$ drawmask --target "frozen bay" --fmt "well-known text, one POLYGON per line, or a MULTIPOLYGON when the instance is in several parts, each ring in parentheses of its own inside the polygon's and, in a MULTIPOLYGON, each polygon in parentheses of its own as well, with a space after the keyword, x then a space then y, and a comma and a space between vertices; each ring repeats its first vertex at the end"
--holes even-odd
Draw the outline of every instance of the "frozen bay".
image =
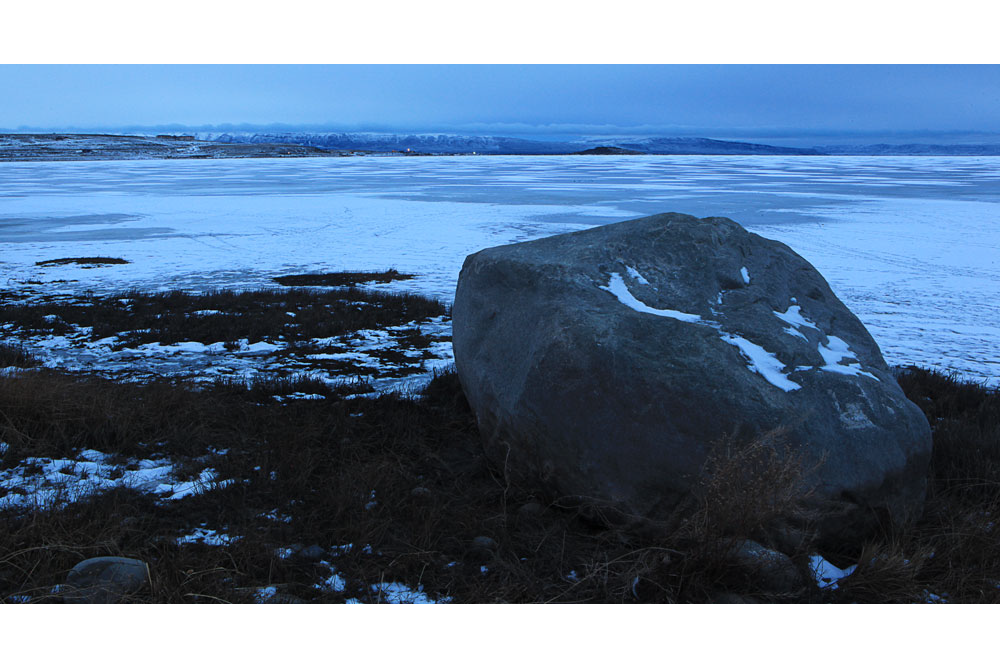
POLYGON ((464 256, 479 249, 667 211, 732 218, 752 231, 787 244, 821 270, 838 296, 864 321, 891 365, 917 364, 954 371, 995 386, 1000 384, 1000 157, 625 156, 459 156, 0 163, 0 290, 25 293, 272 286, 271 277, 284 273, 393 268, 419 276, 397 286, 450 300, 464 256), (73 256, 121 256, 132 263, 88 269, 71 266, 36 266, 35 262, 73 256))

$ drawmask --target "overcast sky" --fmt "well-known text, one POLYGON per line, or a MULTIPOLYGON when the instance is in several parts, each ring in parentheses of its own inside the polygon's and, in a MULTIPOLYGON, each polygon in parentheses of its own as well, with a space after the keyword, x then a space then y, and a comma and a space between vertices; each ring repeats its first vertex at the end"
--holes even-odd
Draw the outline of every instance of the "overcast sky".
POLYGON ((987 65, 435 65, 1 65, 0 70, 0 129, 108 129, 167 125, 200 126, 281 124, 341 130, 394 130, 518 135, 611 134, 689 135, 748 138, 819 137, 843 134, 908 137, 943 132, 1000 133, 1000 66, 987 65))

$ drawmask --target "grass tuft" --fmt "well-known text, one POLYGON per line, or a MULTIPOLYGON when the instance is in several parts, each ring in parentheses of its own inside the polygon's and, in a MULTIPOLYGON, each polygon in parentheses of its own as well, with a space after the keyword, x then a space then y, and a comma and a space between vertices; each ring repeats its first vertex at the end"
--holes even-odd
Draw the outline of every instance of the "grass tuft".
POLYGON ((784 432, 779 429, 762 435, 749 442, 742 442, 730 437, 715 443, 710 451, 696 496, 701 498, 701 505, 692 522, 699 524, 698 534, 707 539, 752 539, 764 542, 770 541, 769 535, 776 527, 791 524, 805 525, 814 518, 807 506, 813 490, 805 481, 806 469, 801 458, 788 452, 784 446, 784 432))
POLYGON ((403 274, 394 269, 389 269, 384 271, 365 271, 304 274, 294 274, 275 277, 273 280, 286 287, 323 286, 339 287, 356 285, 364 283, 378 283, 383 284, 398 280, 406 280, 416 277, 412 274, 403 274))

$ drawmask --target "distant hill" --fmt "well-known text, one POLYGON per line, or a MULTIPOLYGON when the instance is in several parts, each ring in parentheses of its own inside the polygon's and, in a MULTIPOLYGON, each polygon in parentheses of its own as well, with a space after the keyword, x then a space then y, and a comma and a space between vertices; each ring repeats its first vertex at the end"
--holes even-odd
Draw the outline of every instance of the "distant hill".
POLYGON ((304 132, 201 132, 196 135, 199 139, 222 143, 249 144, 294 144, 334 151, 383 152, 406 152, 426 154, 540 155, 593 154, 606 148, 612 148, 644 154, 665 155, 970 155, 1000 155, 1000 144, 916 144, 831 145, 801 148, 735 141, 726 141, 707 138, 673 137, 595 137, 558 141, 545 141, 511 137, 435 134, 304 132))
POLYGON ((651 154, 700 155, 822 155, 820 151, 810 148, 796 148, 741 142, 715 140, 706 138, 651 138, 628 142, 617 142, 618 146, 651 154))

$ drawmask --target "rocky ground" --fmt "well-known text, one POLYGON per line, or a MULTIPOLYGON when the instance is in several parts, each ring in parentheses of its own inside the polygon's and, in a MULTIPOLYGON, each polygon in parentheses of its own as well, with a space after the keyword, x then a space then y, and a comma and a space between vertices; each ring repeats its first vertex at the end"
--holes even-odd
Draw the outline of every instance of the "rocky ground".
POLYGON ((244 158, 299 157, 315 157, 351 155, 350 151, 329 150, 310 146, 270 143, 250 144, 221 143, 197 140, 187 136, 161 135, 153 137, 92 134, 0 134, 0 161, 48 161, 95 160, 244 158))

